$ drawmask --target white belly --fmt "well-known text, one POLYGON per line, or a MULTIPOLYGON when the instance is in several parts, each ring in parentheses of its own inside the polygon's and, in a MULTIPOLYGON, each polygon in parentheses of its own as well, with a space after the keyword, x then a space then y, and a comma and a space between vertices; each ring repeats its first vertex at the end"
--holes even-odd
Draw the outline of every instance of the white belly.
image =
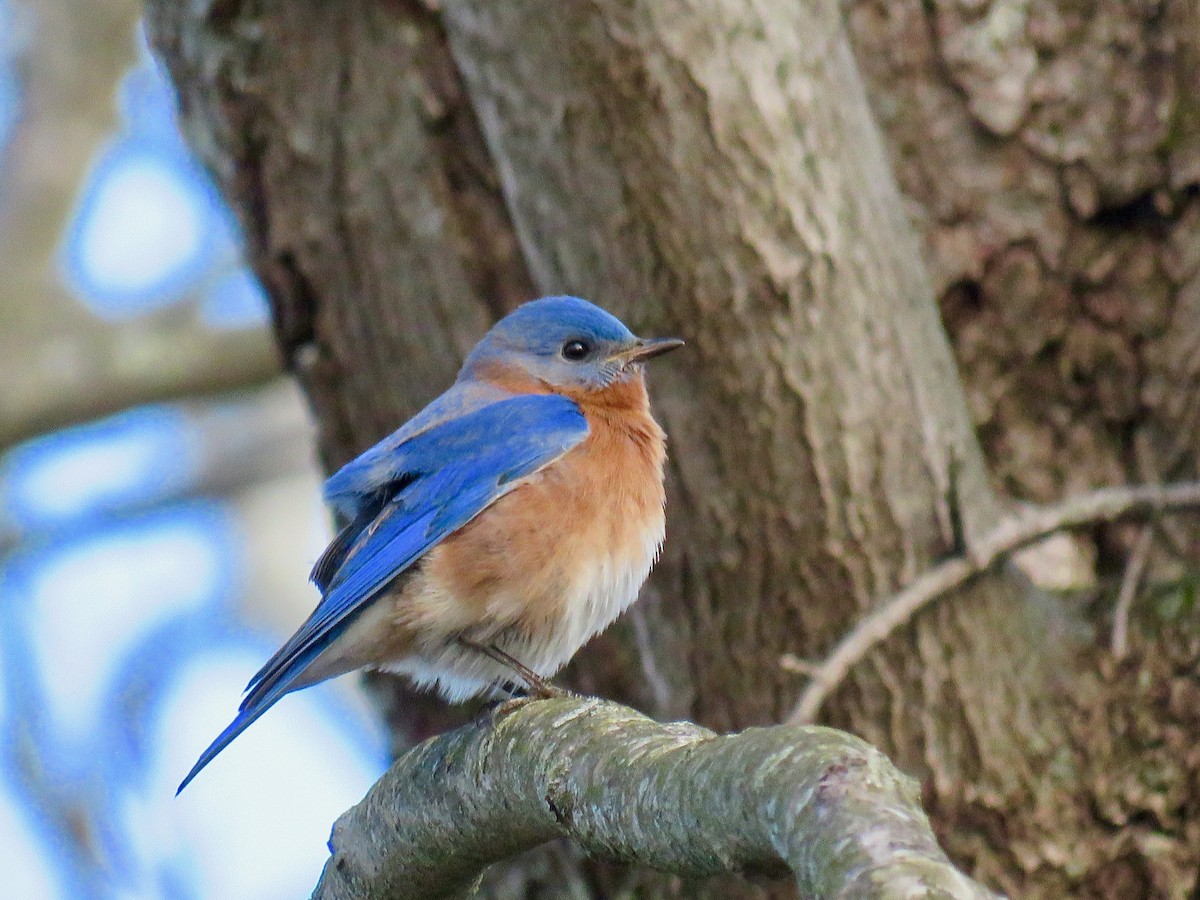
MULTIPOLYGON (((635 601, 659 553, 664 539, 664 523, 661 517, 644 531, 639 542, 627 552, 606 554, 581 568, 573 586, 560 604, 558 618, 534 634, 525 635, 511 628, 500 633, 468 632, 464 636, 479 643, 497 646, 539 675, 548 678, 558 672, 588 640, 608 626, 635 601)), ((439 691, 449 702, 458 702, 474 696, 500 693, 505 682, 520 685, 520 677, 478 652, 440 637, 383 666, 385 670, 404 674, 419 685, 439 691)))
POLYGON ((532 662, 525 662, 539 674, 549 676, 558 671, 593 636, 606 628, 635 601, 660 551, 664 536, 662 520, 644 533, 635 552, 604 556, 582 571, 573 596, 563 606, 564 611, 558 628, 542 638, 539 644, 528 648, 532 662))

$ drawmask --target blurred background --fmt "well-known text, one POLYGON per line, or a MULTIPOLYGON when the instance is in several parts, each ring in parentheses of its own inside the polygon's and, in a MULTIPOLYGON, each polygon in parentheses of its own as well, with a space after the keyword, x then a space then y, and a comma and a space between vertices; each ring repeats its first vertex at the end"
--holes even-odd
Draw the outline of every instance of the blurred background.
POLYGON ((0 603, 0 896, 33 900, 60 897, 283 898, 307 895, 327 855, 325 843, 336 815, 356 802, 385 765, 385 747, 351 678, 304 693, 280 705, 176 798, 175 787, 202 749, 233 716, 244 683, 318 599, 304 577, 328 535, 306 406, 279 369, 261 289, 242 262, 236 224, 183 144, 168 86, 144 46, 135 2, 0 2, 0 603))

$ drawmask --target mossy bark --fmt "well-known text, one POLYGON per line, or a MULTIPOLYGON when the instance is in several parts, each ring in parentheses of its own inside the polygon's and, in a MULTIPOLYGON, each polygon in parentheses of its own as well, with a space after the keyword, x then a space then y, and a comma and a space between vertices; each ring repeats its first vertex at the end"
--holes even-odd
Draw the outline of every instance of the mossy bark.
POLYGON ((331 854, 313 900, 471 897, 483 866, 558 837, 567 837, 596 857, 623 860, 695 878, 726 872, 792 873, 802 895, 814 898, 856 897, 885 899, 923 896, 983 900, 994 896, 956 871, 944 856, 920 807, 919 787, 870 746, 845 733, 822 727, 780 726, 723 737, 688 723, 658 724, 626 708, 605 701, 573 698, 528 703, 430 740, 402 756, 360 804, 337 821, 331 841, 331 854))

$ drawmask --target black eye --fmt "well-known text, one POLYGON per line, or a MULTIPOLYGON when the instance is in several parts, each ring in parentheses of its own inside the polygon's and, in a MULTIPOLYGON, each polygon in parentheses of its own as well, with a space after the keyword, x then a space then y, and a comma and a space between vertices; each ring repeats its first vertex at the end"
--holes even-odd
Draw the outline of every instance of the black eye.
POLYGON ((589 355, 592 349, 591 345, 588 342, 580 340, 572 340, 563 345, 561 352, 562 356, 569 361, 581 361, 589 355))

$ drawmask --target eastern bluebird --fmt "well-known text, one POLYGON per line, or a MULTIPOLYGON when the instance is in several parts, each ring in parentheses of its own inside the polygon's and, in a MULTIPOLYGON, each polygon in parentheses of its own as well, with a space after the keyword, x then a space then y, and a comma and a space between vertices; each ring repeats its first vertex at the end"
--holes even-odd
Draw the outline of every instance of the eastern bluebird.
POLYGON ((331 542, 310 574, 323 595, 314 612, 251 680, 236 718, 204 752, 180 786, 180 791, 229 743, 285 694, 365 666, 399 672, 455 701, 495 692, 517 672, 535 693, 589 640, 635 600, 664 540, 664 433, 650 413, 642 362, 683 345, 678 339, 640 339, 612 315, 577 297, 551 297, 524 304, 496 324, 469 354, 453 386, 394 433, 337 471, 325 484, 325 498, 347 524, 331 542))

